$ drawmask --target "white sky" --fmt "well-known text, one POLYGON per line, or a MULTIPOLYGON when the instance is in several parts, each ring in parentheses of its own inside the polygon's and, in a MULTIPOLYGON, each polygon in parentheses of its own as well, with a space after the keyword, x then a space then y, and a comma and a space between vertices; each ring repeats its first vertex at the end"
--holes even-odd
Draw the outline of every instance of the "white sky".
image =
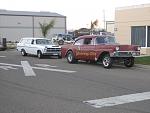
POLYGON ((89 27, 91 20, 93 21, 97 19, 99 20, 99 27, 102 28, 103 28, 104 13, 103 13, 105 9, 105 20, 110 21, 110 20, 114 20, 114 12, 116 7, 128 6, 133 5, 137 5, 141 4, 150 3, 150 0, 0 0, 0 9, 12 10, 23 11, 44 11, 55 12, 63 15, 67 17, 67 29, 77 29, 83 27, 89 27))

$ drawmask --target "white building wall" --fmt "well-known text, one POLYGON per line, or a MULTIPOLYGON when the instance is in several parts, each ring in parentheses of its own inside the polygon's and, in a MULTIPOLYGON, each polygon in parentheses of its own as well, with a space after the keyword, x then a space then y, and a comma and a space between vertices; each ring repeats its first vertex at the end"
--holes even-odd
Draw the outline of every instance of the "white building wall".
POLYGON ((29 29, 21 28, 3 28, 1 29, 0 27, 0 36, 3 38, 7 38, 7 41, 11 41, 16 42, 14 41, 19 41, 21 37, 31 37, 32 35, 32 29, 27 28, 29 29))
POLYGON ((32 27, 32 17, 26 16, 9 16, 1 15, 0 18, 0 26, 3 27, 32 27))
POLYGON ((0 37, 7 38, 7 41, 19 41, 21 37, 42 37, 41 28, 40 30, 39 22, 43 23, 44 22, 48 23, 52 20, 53 20, 54 18, 55 22, 54 28, 51 29, 48 34, 48 37, 51 37, 52 34, 63 33, 67 32, 66 31, 66 22, 65 18, 59 17, 47 17, 25 16, 10 16, 0 15, 0 37))
POLYGON ((48 32, 48 36, 46 37, 50 38, 53 34, 63 33, 67 32, 64 30, 66 30, 65 26, 66 28, 65 23, 65 18, 51 17, 34 17, 34 36, 37 37, 42 37, 42 35, 39 23, 48 23, 53 20, 55 21, 54 27, 48 32))

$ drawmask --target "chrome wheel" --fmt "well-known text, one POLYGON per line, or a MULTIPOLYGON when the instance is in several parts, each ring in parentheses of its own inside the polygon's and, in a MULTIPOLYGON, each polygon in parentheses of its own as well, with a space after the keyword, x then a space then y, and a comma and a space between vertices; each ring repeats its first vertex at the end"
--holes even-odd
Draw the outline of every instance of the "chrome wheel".
POLYGON ((74 63, 78 61, 76 60, 74 55, 72 51, 68 51, 67 56, 67 61, 70 63, 74 63))
POLYGON ((110 56, 109 55, 105 55, 102 60, 102 65, 103 63, 104 68, 111 68, 112 66, 112 60, 110 56))
POLYGON ((67 57, 68 61, 71 62, 72 62, 73 58, 72 54, 70 52, 67 57))

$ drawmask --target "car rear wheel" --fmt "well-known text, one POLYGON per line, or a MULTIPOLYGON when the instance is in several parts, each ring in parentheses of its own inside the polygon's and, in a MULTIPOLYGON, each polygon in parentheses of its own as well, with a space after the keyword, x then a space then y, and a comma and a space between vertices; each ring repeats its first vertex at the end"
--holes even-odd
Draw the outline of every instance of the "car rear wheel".
POLYGON ((127 67, 133 67, 134 63, 134 58, 128 58, 124 60, 124 65, 127 67))
POLYGON ((108 69, 112 67, 112 61, 111 57, 107 54, 108 55, 104 55, 104 58, 103 56, 102 61, 103 67, 108 69))
POLYGON ((76 60, 74 55, 72 51, 69 51, 67 54, 67 61, 70 63, 74 63, 78 61, 76 60))
POLYGON ((37 56, 40 60, 43 56, 42 54, 41 51, 38 51, 37 54, 37 56))
POLYGON ((27 54, 25 50, 23 48, 21 51, 21 55, 23 56, 27 56, 27 54))

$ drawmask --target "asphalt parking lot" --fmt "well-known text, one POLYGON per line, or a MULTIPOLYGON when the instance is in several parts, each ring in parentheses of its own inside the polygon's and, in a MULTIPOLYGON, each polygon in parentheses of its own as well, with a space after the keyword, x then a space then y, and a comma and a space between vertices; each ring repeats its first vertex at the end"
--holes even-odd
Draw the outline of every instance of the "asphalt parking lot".
POLYGON ((76 64, 68 64, 66 59, 48 58, 39 59, 34 56, 28 56, 24 57, 20 55, 17 51, 13 50, 9 51, 0 51, 0 113, 150 113, 150 68, 142 68, 137 65, 137 66, 131 68, 127 68, 123 66, 115 66, 111 69, 105 69, 99 64, 91 64, 83 62, 80 62, 76 64))

